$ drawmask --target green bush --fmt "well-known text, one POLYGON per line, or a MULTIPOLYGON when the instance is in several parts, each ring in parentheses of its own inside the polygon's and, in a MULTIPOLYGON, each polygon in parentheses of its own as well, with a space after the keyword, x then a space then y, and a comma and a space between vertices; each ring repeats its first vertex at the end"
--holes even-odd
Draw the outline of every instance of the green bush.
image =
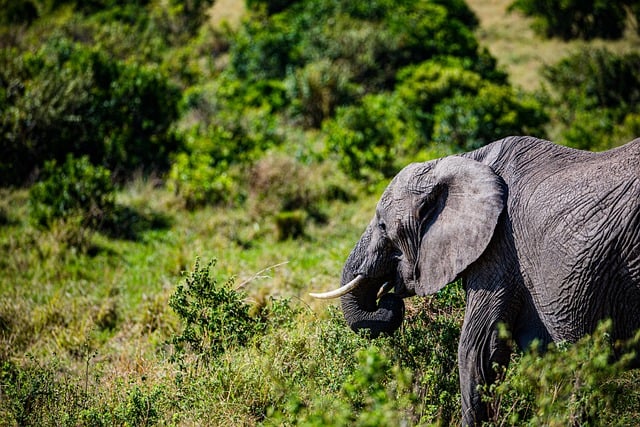
POLYGON ((621 144, 636 136, 633 125, 633 116, 640 112, 640 75, 636 72, 640 66, 640 55, 633 53, 622 55, 615 54, 605 49, 583 49, 543 69, 544 78, 551 84, 553 91, 549 97, 556 107, 555 113, 562 124, 559 141, 574 148, 601 150, 610 148, 621 144))
POLYGON ((0 81, 8 90, 0 91, 0 103, 3 107, 0 119, 0 130, 6 141, 1 147, 0 174, 1 184, 21 184, 33 171, 47 160, 63 161, 67 154, 88 155, 94 163, 101 164, 126 177, 139 170, 149 171, 168 167, 168 155, 178 147, 178 141, 169 130, 177 115, 178 91, 156 68, 114 61, 98 49, 88 48, 64 38, 52 38, 35 52, 18 53, 14 50, 1 50, 0 55, 0 81))
POLYGON ((332 117, 337 106, 349 103, 356 93, 354 85, 349 82, 350 76, 350 69, 340 64, 333 63, 325 59, 313 62, 298 70, 288 78, 288 95, 292 100, 292 116, 302 115, 305 126, 319 128, 324 120, 332 117))
MULTIPOLYGON (((404 162, 419 157, 420 152, 426 153, 430 147, 437 146, 452 147, 453 151, 472 150, 499 138, 515 134, 532 134, 545 137, 544 125, 549 121, 540 104, 533 99, 517 93, 507 85, 497 83, 468 68, 465 59, 453 57, 443 57, 403 68, 398 73, 398 83, 394 92, 364 96, 358 105, 337 108, 335 119, 327 120, 323 126, 328 152, 337 155, 342 169, 353 177, 372 181, 393 175, 404 162)), ((498 76, 489 76, 499 81, 498 76)))
POLYGON ((169 305, 179 317, 182 323, 182 331, 173 337, 171 341, 176 351, 175 357, 178 361, 189 351, 205 364, 231 347, 245 345, 257 330, 258 324, 257 320, 250 315, 250 306, 244 302, 245 295, 233 287, 234 282, 232 278, 219 285, 217 280, 211 276, 211 269, 215 264, 215 260, 211 260, 206 267, 202 267, 197 259, 193 271, 189 273, 183 282, 179 284, 169 301, 169 305))
POLYGON ((535 18, 534 28, 538 32, 548 37, 560 37, 566 40, 577 38, 589 40, 594 38, 617 39, 623 35, 627 20, 627 12, 626 7, 637 6, 637 0, 627 0, 614 2, 595 0, 515 0, 509 8, 515 9, 535 18))
POLYGON ((364 178, 371 181, 394 175, 400 166, 397 161, 405 154, 416 147, 418 135, 411 122, 406 122, 402 119, 405 114, 404 105, 397 97, 387 93, 364 96, 359 105, 338 108, 335 120, 327 121, 322 129, 326 135, 329 154, 337 154, 340 167, 348 174, 355 178, 364 178))
POLYGON ((351 374, 345 379, 337 393, 328 396, 317 394, 309 404, 292 393, 287 397, 286 410, 269 414, 268 425, 280 425, 287 424, 310 426, 370 426, 415 424, 414 414, 418 412, 419 403, 415 395, 411 390, 412 377, 409 371, 393 364, 383 350, 374 344, 358 351, 356 356, 357 364, 351 374))
POLYGON ((183 200, 186 208, 190 210, 203 206, 231 202, 237 193, 234 189, 234 181, 227 170, 225 165, 218 165, 211 155, 205 152, 196 151, 189 153, 182 152, 176 154, 168 178, 168 188, 183 200))
POLYGON ((0 412, 6 425, 32 426, 41 425, 71 425, 76 424, 80 408, 87 397, 78 384, 70 381, 61 380, 55 368, 60 369, 60 363, 55 357, 46 364, 40 364, 31 360, 24 368, 10 361, 2 361, 0 365, 0 380, 2 387, 0 394, 0 412))
POLYGON ((50 227, 55 219, 80 217, 82 225, 86 227, 97 228, 113 212, 115 204, 115 190, 111 180, 111 173, 103 167, 93 165, 86 156, 79 158, 68 156, 64 164, 59 166, 55 160, 46 162, 43 170, 41 180, 32 186, 29 193, 30 215, 34 222, 45 227, 50 227))
POLYGON ((546 133, 543 126, 547 123, 548 118, 541 105, 532 98, 519 95, 511 87, 488 84, 482 87, 476 95, 463 95, 459 93, 437 105, 434 112, 434 126, 432 141, 441 144, 453 144, 464 151, 476 149, 492 141, 511 135, 534 135, 545 138, 546 133))
POLYGON ((406 67, 399 71, 396 92, 405 105, 410 120, 414 121, 419 125, 423 138, 430 139, 433 129, 433 115, 435 108, 440 102, 457 94, 473 94, 477 93, 484 81, 481 75, 466 68, 464 63, 461 59, 453 57, 442 58, 442 59, 425 61, 419 64, 406 67))
POLYGON ((323 0, 304 0, 291 3, 279 12, 268 16, 257 13, 245 23, 231 49, 231 63, 234 73, 241 79, 283 79, 290 73, 320 60, 330 61, 335 67, 344 71, 344 76, 367 92, 389 89, 394 85, 396 71, 404 66, 436 56, 453 55, 467 58, 472 62, 484 62, 471 28, 478 23, 470 9, 462 1, 420 2, 415 0, 362 2, 323 0))
POLYGON ((640 54, 634 53, 618 55, 603 48, 598 49, 584 48, 552 65, 543 68, 543 76, 553 87, 558 93, 558 97, 563 101, 581 109, 596 108, 617 108, 637 110, 640 100, 640 54))
POLYGON ((576 344, 560 344, 550 349, 543 357, 536 348, 522 356, 508 369, 502 380, 487 390, 487 398, 493 404, 494 423, 501 425, 636 425, 640 420, 638 395, 625 395, 626 378, 631 374, 625 370, 634 355, 628 354, 618 358, 614 357, 614 345, 610 338, 611 322, 603 322, 593 334, 582 339, 576 344))
POLYGON ((606 109, 590 109, 588 110, 577 110, 572 114, 573 119, 560 135, 559 142, 566 145, 574 148, 586 150, 601 151, 614 147, 614 134, 615 122, 610 111, 606 109))

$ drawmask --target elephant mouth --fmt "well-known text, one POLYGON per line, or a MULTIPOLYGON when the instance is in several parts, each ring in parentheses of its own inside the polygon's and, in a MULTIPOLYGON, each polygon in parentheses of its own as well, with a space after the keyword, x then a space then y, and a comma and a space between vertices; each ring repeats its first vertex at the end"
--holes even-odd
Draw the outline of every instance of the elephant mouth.
MULTIPOLYGON (((391 274, 385 277, 377 279, 370 279, 360 272, 354 279, 337 289, 331 291, 315 293, 315 292, 310 293, 310 296, 320 299, 332 299, 341 297, 347 294, 352 293, 365 285, 365 283, 370 283, 365 286, 371 286, 371 282, 381 283, 376 294, 376 300, 378 300, 392 291, 397 297, 404 298, 412 295, 408 290, 403 281, 398 274, 391 274)), ((373 285, 374 289, 379 285, 373 285)))

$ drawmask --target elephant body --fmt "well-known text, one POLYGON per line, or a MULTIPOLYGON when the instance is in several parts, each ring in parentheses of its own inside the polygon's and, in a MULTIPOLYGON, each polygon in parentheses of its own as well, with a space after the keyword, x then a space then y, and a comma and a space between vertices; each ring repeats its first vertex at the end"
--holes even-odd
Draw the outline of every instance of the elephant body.
MULTIPOLYGON (((544 338, 548 341, 575 341, 594 330, 598 322, 607 318, 614 320, 614 336, 624 338, 640 327, 640 269, 640 139, 611 151, 600 153, 585 152, 527 138, 502 140, 469 154, 469 158, 488 164, 504 181, 509 191, 506 204, 506 214, 498 228, 510 227, 510 235, 502 245, 513 245, 517 263, 510 279, 504 285, 523 291, 523 295, 513 295, 513 300, 519 302, 513 310, 524 304, 537 314, 532 318, 523 318, 538 325, 536 331, 529 331, 524 324, 520 325, 521 336, 514 336, 523 348, 532 340, 526 337, 544 338)), ((483 256, 496 256, 501 249, 491 247, 483 256)))
POLYGON ((505 324, 520 348, 525 349, 536 338, 545 348, 548 343, 562 341, 574 342, 595 329, 600 320, 612 319, 612 340, 627 339, 640 327, 640 147, 640 138, 607 152, 595 153, 572 149, 531 137, 510 137, 492 143, 475 151, 428 162, 409 165, 392 180, 379 201, 374 217, 345 263, 342 275, 341 302, 346 320, 353 330, 368 329, 373 337, 382 332, 390 333, 400 326, 404 312, 403 298, 434 293, 457 278, 462 279, 466 295, 466 308, 459 346, 459 365, 464 425, 478 425, 488 417, 486 404, 481 401, 477 386, 495 381, 494 362, 506 366, 512 349, 498 336, 498 324, 505 324), (384 294, 391 286, 395 292, 384 294))

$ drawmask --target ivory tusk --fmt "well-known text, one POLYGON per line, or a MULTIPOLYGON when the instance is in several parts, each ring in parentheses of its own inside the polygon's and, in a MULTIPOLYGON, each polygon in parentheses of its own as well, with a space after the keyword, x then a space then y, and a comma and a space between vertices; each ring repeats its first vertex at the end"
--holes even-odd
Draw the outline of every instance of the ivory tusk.
POLYGON ((390 292, 393 287, 392 283, 386 282, 380 288, 377 294, 377 297, 375 298, 379 299, 386 294, 390 292))
POLYGON ((309 295, 315 298, 322 299, 330 299, 337 298, 346 294, 357 288, 363 280, 365 276, 359 275, 351 281, 338 289, 322 293, 310 293, 309 295))

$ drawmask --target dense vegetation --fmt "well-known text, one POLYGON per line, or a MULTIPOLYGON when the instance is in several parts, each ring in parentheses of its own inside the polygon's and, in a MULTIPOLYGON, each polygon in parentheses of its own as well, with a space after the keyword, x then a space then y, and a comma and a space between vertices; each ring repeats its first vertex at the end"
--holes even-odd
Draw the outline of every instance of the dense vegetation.
MULTIPOLYGON (((636 20, 640 17, 640 3, 636 0, 626 0, 610 2, 595 0, 515 0, 511 7, 535 18, 534 27, 539 33, 549 37, 560 37, 566 40, 574 38, 581 38, 589 40, 594 38, 617 39, 623 35, 628 22, 628 15, 632 14, 636 20)), ((640 31, 640 27, 636 27, 636 31, 640 31)))
MULTIPOLYGON (((210 0, 2 1, 0 8, 0 425, 380 425, 456 423, 459 417, 456 350, 465 297, 456 283, 434 297, 410 302, 404 328, 395 336, 372 340, 351 333, 335 306, 307 299, 308 290, 334 288, 342 262, 365 225, 383 185, 406 163, 475 148, 510 134, 552 135, 559 142, 585 149, 608 149, 640 134, 640 52, 622 55, 587 47, 542 69, 547 85, 534 94, 516 88, 475 36, 479 21, 463 0, 342 1, 338 0, 250 0, 239 24, 212 23, 210 0)), ((498 385, 486 391, 496 424, 634 424, 640 420, 637 372, 623 370, 625 359, 612 365, 605 326, 576 346, 562 346, 542 358, 535 352, 517 357, 498 385)))

